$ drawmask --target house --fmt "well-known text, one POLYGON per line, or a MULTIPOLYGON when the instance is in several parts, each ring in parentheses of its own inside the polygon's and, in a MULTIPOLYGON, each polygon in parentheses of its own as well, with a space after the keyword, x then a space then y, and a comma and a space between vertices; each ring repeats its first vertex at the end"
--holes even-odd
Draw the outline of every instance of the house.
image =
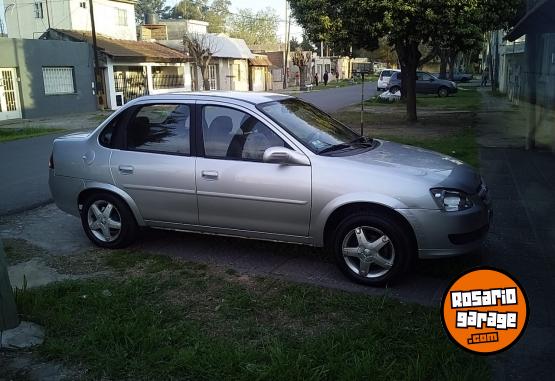
MULTIPOLYGON (((36 39, 43 35, 48 29, 53 28, 64 30, 70 30, 91 31, 91 21, 89 5, 89 0, 38 0, 34 1, 26 0, 10 0, 5 2, 5 16, 9 38, 36 39)), ((117 39, 136 40, 135 15, 135 0, 93 0, 94 17, 96 30, 106 36, 117 39)))
POLYGON ((493 34, 490 44, 493 48, 489 54, 496 82, 500 91, 504 92, 515 102, 528 108, 528 121, 527 148, 534 148, 538 136, 550 136, 551 142, 547 143, 555 152, 555 0, 528 0, 527 5, 527 12, 508 34, 500 31, 493 34))
MULTIPOLYGON (((104 95, 101 104, 110 109, 116 109, 131 100, 143 95, 177 91, 191 90, 191 77, 190 66, 185 55, 180 52, 153 42, 114 39, 102 34, 97 34, 97 41, 103 89, 99 89, 99 93, 104 95)), ((49 29, 41 38, 47 40, 57 40, 92 43, 92 36, 90 32, 69 30, 49 29)), ((92 55, 87 56, 91 60, 92 55)))
POLYGON ((261 54, 254 54, 254 57, 248 60, 249 68, 249 91, 267 91, 273 89, 270 68, 272 64, 269 60, 267 55, 261 54))
POLYGON ((91 63, 92 49, 90 45, 82 42, 56 41, 48 41, 25 39, 0 38, 0 120, 23 118, 36 118, 80 112, 91 112, 97 109, 96 97, 93 84, 94 78, 91 63))

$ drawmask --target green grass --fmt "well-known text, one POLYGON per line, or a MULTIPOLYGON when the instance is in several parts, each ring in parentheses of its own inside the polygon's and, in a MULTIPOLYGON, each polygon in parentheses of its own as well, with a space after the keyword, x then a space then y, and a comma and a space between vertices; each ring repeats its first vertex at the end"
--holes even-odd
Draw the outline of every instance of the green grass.
MULTIPOLYGON (((445 97, 439 97, 436 95, 417 95, 417 108, 426 108, 450 111, 476 111, 480 109, 481 105, 481 93, 475 88, 459 86, 459 90, 456 94, 445 97)), ((376 97, 366 101, 365 104, 372 106, 406 107, 403 102, 383 102, 376 97)))
POLYGON ((52 128, 30 127, 26 128, 0 128, 0 142, 4 142, 33 137, 51 134, 57 132, 64 131, 64 129, 52 128))
POLYGON ((26 320, 36 321, 46 328, 46 341, 37 351, 43 356, 86 367, 89 379, 122 379, 247 380, 392 380, 458 380, 489 379, 489 370, 484 358, 471 355, 457 348, 447 338, 441 327, 438 309, 403 303, 384 297, 374 297, 262 278, 251 278, 230 272, 211 270, 206 267, 138 253, 120 252, 108 257, 107 262, 117 273, 115 277, 55 283, 44 287, 17 293, 18 310, 26 320))
POLYGON ((421 147, 446 154, 461 160, 477 168, 479 165, 479 152, 474 130, 471 128, 466 128, 457 134, 433 138, 420 138, 385 135, 381 135, 380 138, 393 141, 404 144, 421 147))

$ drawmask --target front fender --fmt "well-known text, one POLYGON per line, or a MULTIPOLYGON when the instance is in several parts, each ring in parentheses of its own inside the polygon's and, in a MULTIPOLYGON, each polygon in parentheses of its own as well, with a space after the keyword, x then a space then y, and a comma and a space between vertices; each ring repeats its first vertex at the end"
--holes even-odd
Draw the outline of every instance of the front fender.
POLYGON ((324 228, 331 214, 336 210, 341 207, 349 204, 362 203, 378 205, 392 209, 403 209, 407 208, 407 205, 395 198, 381 194, 376 194, 369 192, 359 192, 355 193, 345 194, 338 197, 327 202, 323 208, 321 208, 319 213, 313 215, 310 231, 310 235, 313 237, 314 245, 319 247, 324 246, 324 228))
POLYGON ((147 226, 135 202, 128 193, 115 186, 111 184, 99 182, 91 181, 85 181, 84 191, 94 189, 104 190, 118 195, 126 202, 135 217, 136 221, 139 226, 147 226))

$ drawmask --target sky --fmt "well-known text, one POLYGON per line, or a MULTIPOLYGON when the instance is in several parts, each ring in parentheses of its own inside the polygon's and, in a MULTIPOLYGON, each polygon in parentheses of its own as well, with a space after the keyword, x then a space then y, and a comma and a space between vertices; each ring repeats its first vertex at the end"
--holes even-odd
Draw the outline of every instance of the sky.
MULTIPOLYGON (((236 12, 240 9, 249 8, 255 11, 261 10, 270 7, 275 9, 280 18, 281 22, 279 24, 278 33, 278 37, 282 42, 285 38, 285 0, 270 0, 266 1, 256 0, 231 0, 231 11, 236 12)), ((295 37, 300 42, 302 39, 302 28, 292 22, 291 27, 291 37, 295 37)), ((0 0, 0 16, 3 20, 4 12, 4 4, 5 2, 9 3, 9 0, 0 0)), ((175 5, 179 0, 166 0, 166 3, 171 6, 175 5)))

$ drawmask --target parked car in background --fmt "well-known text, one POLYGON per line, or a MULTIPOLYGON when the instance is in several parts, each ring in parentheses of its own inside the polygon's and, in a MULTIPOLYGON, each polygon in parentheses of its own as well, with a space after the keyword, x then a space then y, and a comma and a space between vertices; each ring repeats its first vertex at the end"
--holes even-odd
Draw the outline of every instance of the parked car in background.
MULTIPOLYGON (((445 97, 458 91, 456 83, 452 81, 439 79, 427 72, 417 71, 416 92, 420 94, 436 94, 441 97, 445 97)), ((401 72, 395 72, 390 79, 387 88, 390 92, 395 93, 401 90, 401 72)))
POLYGON ((310 104, 286 95, 246 92, 204 92, 146 96, 127 103, 91 133, 71 134, 54 140, 49 182, 52 195, 59 208, 80 218, 85 233, 94 244, 108 248, 120 248, 133 243, 141 227, 209 233, 303 244, 330 248, 341 270, 353 280, 369 285, 384 285, 405 273, 414 259, 443 257, 465 253, 479 247, 488 231, 490 210, 486 187, 476 170, 456 159, 427 150, 361 136, 310 104))
POLYGON ((394 69, 386 69, 381 71, 378 79, 377 86, 377 90, 380 91, 384 91, 386 90, 389 83, 391 77, 393 73, 398 72, 400 72, 400 70, 394 69))

